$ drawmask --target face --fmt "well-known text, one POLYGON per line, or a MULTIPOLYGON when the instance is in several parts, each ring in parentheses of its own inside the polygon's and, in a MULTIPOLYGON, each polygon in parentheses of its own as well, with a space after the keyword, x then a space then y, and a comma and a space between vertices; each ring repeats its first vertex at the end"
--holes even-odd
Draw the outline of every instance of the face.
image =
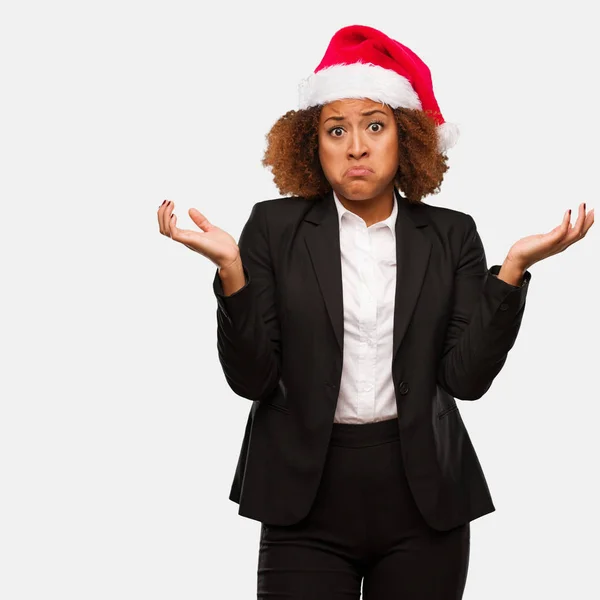
POLYGON ((365 99, 346 99, 328 103, 322 107, 319 124, 319 157, 325 175, 337 195, 352 200, 365 200, 374 198, 392 189, 398 166, 398 136, 396 122, 391 108, 378 102, 365 99))

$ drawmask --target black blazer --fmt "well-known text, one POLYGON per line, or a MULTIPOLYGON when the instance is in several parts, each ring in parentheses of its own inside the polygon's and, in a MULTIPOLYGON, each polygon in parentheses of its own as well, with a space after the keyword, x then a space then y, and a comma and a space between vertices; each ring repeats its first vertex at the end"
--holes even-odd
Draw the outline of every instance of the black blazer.
MULTIPOLYGON (((343 301, 338 216, 331 192, 316 200, 286 197, 256 203, 238 241, 246 278, 246 286, 229 296, 224 296, 218 272, 212 284, 217 301, 217 342, 219 358, 229 387, 237 394, 252 401, 230 498, 239 504, 239 514, 272 525, 294 524, 307 515, 317 492, 328 448, 342 371, 343 331, 343 301)), ((483 472, 454 399, 477 400, 485 394, 504 364, 520 329, 531 272, 526 272, 522 286, 513 286, 497 278, 500 264, 488 269, 484 249, 472 216, 459 211, 425 204, 411 204, 396 191, 398 210, 396 226, 397 279, 395 301, 392 374, 396 395, 403 461, 413 496, 426 522, 435 529, 447 530, 495 510, 483 472)))

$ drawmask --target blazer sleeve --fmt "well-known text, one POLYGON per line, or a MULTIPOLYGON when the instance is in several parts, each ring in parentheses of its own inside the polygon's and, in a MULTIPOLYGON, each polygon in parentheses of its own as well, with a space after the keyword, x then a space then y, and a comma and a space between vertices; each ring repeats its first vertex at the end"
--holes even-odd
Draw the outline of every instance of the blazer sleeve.
POLYGON ((437 374, 438 384, 451 395, 461 400, 475 400, 481 398, 487 391, 505 363, 509 350, 513 347, 522 322, 531 273, 526 270, 521 286, 512 285, 496 277, 502 267, 496 264, 488 270, 484 248, 473 218, 468 214, 468 228, 455 274, 453 302, 446 332, 444 347, 437 374))
POLYGON ((217 346, 219 359, 226 379, 230 387, 236 394, 251 400, 260 400, 269 395, 278 384, 280 369, 280 329, 276 307, 275 279, 268 242, 268 234, 264 203, 260 202, 253 206, 250 216, 241 233, 238 243, 246 281, 243 287, 229 296, 224 295, 218 269, 213 282, 213 290, 217 300, 217 346))

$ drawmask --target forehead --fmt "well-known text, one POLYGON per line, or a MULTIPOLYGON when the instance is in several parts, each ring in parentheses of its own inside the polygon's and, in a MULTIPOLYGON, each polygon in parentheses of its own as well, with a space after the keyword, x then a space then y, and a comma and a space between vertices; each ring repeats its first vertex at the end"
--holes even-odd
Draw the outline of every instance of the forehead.
POLYGON ((326 118, 333 115, 342 116, 354 116, 366 111, 379 110, 391 115, 392 111, 390 107, 380 102, 374 101, 370 99, 343 99, 334 101, 323 105, 321 115, 326 118))

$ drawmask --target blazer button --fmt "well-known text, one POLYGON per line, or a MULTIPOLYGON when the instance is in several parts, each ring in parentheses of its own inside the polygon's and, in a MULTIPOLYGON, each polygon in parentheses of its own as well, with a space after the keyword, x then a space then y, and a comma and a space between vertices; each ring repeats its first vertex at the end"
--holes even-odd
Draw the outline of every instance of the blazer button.
POLYGON ((409 391, 409 387, 407 383, 403 381, 399 383, 399 391, 401 395, 406 395, 408 392, 409 391))
POLYGON ((502 303, 499 307, 500 310, 502 311, 506 311, 509 307, 509 305, 505 303, 502 303))

